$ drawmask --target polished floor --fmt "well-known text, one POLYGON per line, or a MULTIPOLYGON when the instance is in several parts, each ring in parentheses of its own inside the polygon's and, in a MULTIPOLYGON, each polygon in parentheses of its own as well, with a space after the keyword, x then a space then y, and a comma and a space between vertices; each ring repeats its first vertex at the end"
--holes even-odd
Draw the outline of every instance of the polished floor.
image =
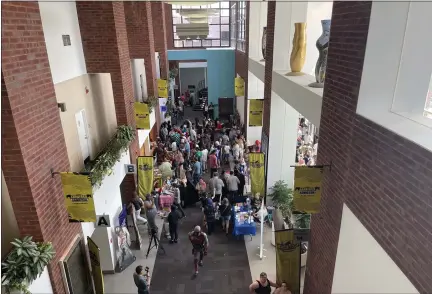
POLYGON ((221 228, 217 228, 217 232, 208 237, 210 245, 208 254, 204 259, 204 266, 200 267, 198 277, 194 276, 193 256, 191 252, 192 248, 187 236, 188 232, 192 231, 194 226, 202 224, 202 212, 197 206, 186 210, 187 216, 183 221, 179 228, 179 243, 175 244, 169 244, 167 239, 161 240, 167 254, 159 252, 157 256, 152 275, 151 288, 151 294, 158 294, 166 293, 179 294, 190 294, 194 293, 205 294, 217 294, 221 293, 228 294, 232 293, 235 294, 248 293, 248 287, 251 282, 251 274, 244 240, 237 240, 231 236, 227 236, 223 233, 221 228))

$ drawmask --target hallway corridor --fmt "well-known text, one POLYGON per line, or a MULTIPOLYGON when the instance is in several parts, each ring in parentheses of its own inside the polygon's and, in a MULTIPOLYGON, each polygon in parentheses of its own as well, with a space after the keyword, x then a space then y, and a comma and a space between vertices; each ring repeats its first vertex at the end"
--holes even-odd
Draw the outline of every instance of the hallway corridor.
POLYGON ((191 252, 192 248, 187 236, 188 232, 192 231, 195 225, 202 223, 202 211, 197 207, 193 207, 185 210, 187 216, 179 226, 179 243, 175 244, 169 244, 165 238, 161 240, 166 252, 165 256, 162 251, 158 253, 152 275, 151 290, 151 294, 191 294, 195 293, 200 294, 236 294, 249 293, 248 288, 251 282, 251 275, 249 267, 249 263, 244 241, 242 240, 237 240, 231 236, 227 237, 218 226, 216 232, 209 237, 209 249, 208 254, 204 259, 204 266, 200 268, 198 277, 193 277, 193 257, 191 252))

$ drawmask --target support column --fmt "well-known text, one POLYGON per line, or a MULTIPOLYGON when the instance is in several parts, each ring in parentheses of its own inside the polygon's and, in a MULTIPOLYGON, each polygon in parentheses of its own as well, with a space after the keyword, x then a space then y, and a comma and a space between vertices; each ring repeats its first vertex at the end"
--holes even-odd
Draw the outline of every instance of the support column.
POLYGON ((146 1, 126 1, 124 4, 128 39, 130 59, 144 59, 147 89, 148 96, 157 96, 156 64, 155 55, 155 47, 153 31, 153 23, 151 9, 151 3, 146 1))
POLYGON ((278 180, 283 180, 288 184, 289 188, 293 188, 294 172, 294 168, 289 166, 295 164, 296 146, 298 125, 299 113, 274 92, 272 92, 271 114, 270 131, 268 153, 267 185, 267 191, 278 180))
POLYGON ((48 268, 54 293, 65 293, 59 260, 67 251, 74 238, 82 232, 80 224, 69 222, 64 200, 60 178, 51 176, 50 168, 56 171, 69 171, 70 169, 66 146, 54 89, 41 20, 38 2, 3 2, 2 7, 2 50, 1 99, 2 115, 1 119, 2 129, 2 168, 21 236, 30 235, 36 241, 52 242, 56 254, 48 268))
POLYGON ((153 19, 158 21, 153 22, 153 31, 155 43, 155 51, 159 53, 160 61, 160 71, 162 79, 168 79, 168 63, 167 48, 166 33, 166 29, 165 10, 166 6, 164 2, 151 2, 151 6, 152 14, 153 19))
MULTIPOLYGON (((93 1, 91 2, 77 1, 76 4, 82 40, 84 54, 86 60, 87 72, 92 73, 110 73, 112 81, 117 121, 118 125, 129 125, 135 128, 135 119, 133 106, 134 100, 131 65, 126 25, 125 16, 124 2, 93 1)), ((139 154, 138 138, 130 145, 130 151, 131 161, 135 162, 136 158, 139 154)))
POLYGON ((165 19, 166 33, 166 37, 167 49, 170 50, 174 49, 174 35, 173 28, 172 9, 172 5, 170 4, 165 3, 165 19))

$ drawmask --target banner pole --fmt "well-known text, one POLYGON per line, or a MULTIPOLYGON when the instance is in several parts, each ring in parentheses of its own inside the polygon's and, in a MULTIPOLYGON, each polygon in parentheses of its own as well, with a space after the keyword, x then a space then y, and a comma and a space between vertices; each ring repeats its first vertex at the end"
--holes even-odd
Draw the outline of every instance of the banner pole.
POLYGON ((261 222, 260 239, 260 251, 259 255, 261 260, 266 256, 263 255, 264 247, 263 237, 264 231, 264 201, 262 201, 261 204, 261 218, 260 216, 261 222))

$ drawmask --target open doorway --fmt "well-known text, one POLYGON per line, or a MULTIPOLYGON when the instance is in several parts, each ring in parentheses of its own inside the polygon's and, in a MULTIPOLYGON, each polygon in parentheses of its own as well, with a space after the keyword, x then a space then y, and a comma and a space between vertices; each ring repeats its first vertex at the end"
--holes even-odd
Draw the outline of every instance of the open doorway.
POLYGON ((180 93, 185 95, 186 100, 185 104, 192 107, 194 111, 203 111, 205 106, 208 102, 207 75, 207 62, 195 62, 179 62, 179 83, 180 93))

